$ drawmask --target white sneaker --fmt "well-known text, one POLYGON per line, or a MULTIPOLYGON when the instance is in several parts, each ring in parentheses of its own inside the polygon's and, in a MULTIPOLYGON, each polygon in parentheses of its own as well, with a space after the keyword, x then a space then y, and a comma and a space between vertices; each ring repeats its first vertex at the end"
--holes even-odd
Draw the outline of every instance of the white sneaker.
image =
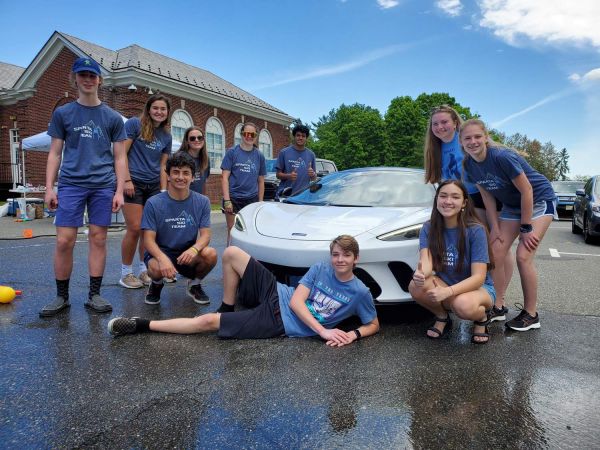
POLYGON ((145 285, 132 273, 130 273, 123 277, 119 280, 119 284, 124 287, 130 289, 136 289, 141 288, 145 285))
POLYGON ((144 271, 139 274, 138 278, 145 286, 149 286, 151 282, 152 281, 147 272, 148 271, 144 271))

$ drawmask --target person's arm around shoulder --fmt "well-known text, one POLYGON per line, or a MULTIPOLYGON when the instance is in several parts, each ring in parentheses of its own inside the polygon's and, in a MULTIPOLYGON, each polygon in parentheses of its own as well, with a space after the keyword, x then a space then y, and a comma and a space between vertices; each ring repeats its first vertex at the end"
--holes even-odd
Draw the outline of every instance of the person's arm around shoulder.
POLYGON ((44 200, 50 209, 56 209, 58 206, 58 201, 56 192, 54 190, 54 183, 56 179, 61 162, 63 145, 64 145, 64 140, 58 138, 52 137, 47 163, 46 172, 46 191, 44 200))

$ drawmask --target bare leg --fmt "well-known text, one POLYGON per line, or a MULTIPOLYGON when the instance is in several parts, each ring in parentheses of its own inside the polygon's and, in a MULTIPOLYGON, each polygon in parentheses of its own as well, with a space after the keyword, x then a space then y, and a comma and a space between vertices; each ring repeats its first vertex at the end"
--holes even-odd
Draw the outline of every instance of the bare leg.
MULTIPOLYGON (((416 286, 412 280, 409 285, 409 291, 417 303, 434 314, 438 318, 446 318, 448 315, 447 311, 444 306, 448 299, 447 299, 442 302, 432 301, 427 296, 427 291, 434 287, 433 278, 435 277, 428 277, 425 281, 424 287, 416 286)), ((434 326, 441 334, 448 324, 443 322, 435 322, 434 326)), ((437 286, 446 286, 446 283, 436 276, 435 278, 437 286)), ((434 338, 439 337, 432 331, 428 330, 427 335, 434 338)))
POLYGON ((89 241, 89 247, 88 264, 90 276, 95 277, 103 276, 105 265, 107 252, 106 245, 106 240, 108 228, 103 226, 89 224, 89 233, 88 237, 89 241))
POLYGON ((238 247, 232 246, 226 248, 222 256, 223 282, 224 290, 223 299, 223 303, 233 306, 235 303, 235 299, 237 290, 240 280, 243 275, 250 260, 250 256, 238 247))
MULTIPOLYGON (((472 321, 485 322, 487 319, 486 311, 492 307, 492 300, 487 290, 482 287, 477 290, 460 294, 447 301, 449 306, 459 318, 472 321)), ((474 333, 485 333, 485 325, 474 325, 473 330, 474 333)), ((482 336, 473 336, 475 342, 487 342, 490 337, 482 336)))
POLYGON ((220 324, 220 313, 209 313, 207 314, 191 318, 181 318, 165 320, 156 320, 150 321, 149 327, 151 331, 168 333, 183 334, 193 334, 214 331, 218 331, 220 324))
POLYGON ((520 222, 516 221, 506 221, 500 220, 500 232, 501 238, 491 243, 494 259, 495 268, 491 273, 496 291, 497 295, 497 302, 496 306, 500 308, 503 306, 503 301, 508 284, 506 280, 505 260, 509 250, 519 233, 520 222))
MULTIPOLYGON (((521 284, 524 297, 524 308, 531 316, 535 317, 537 310, 537 285, 538 287, 537 272, 534 263, 534 259, 536 251, 531 252, 525 248, 523 244, 519 243, 517 250, 517 264, 521 280, 521 284)), ((552 221, 552 216, 543 216, 532 221, 532 225, 534 230, 535 235, 539 237, 540 243, 552 221)))
POLYGON ((122 264, 128 265, 132 264, 135 252, 139 241, 140 261, 143 261, 143 242, 140 238, 141 233, 140 229, 143 209, 142 205, 130 203, 125 203, 123 207, 123 211, 126 223, 126 232, 121 244, 122 264))
MULTIPOLYGON (((504 294, 508 288, 514 271, 514 260, 510 246, 506 253, 503 264, 504 280, 505 285, 502 291, 503 295, 498 297, 496 301, 496 306, 501 309, 505 304, 504 294)), ((476 215, 483 224, 487 224, 489 229, 489 225, 487 222, 487 218, 485 213, 485 209, 475 208, 476 215)), ((497 265, 496 261, 493 262, 497 265)))
POLYGON ((56 279, 61 280, 69 279, 71 275, 73 266, 73 249, 76 241, 77 231, 77 227, 63 227, 57 226, 56 229, 57 235, 55 252, 54 257, 54 269, 56 279))
POLYGON ((196 274, 196 278, 202 279, 214 268, 217 263, 218 257, 217 252, 214 248, 210 247, 206 247, 193 259, 193 264, 195 264, 196 274))

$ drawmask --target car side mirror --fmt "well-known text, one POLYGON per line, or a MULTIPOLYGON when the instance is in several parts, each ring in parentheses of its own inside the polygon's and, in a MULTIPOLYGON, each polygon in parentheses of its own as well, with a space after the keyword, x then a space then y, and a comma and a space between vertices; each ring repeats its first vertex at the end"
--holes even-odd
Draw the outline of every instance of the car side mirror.
POLYGON ((285 197, 289 197, 292 193, 292 187, 290 186, 291 187, 286 187, 279 195, 280 198, 285 197))
POLYGON ((584 189, 577 189, 576 191, 576 195, 579 196, 583 196, 581 197, 585 196, 585 192, 584 189))
POLYGON ((317 174, 318 177, 322 177, 329 174, 330 173, 329 170, 321 170, 323 171, 318 171, 317 174))

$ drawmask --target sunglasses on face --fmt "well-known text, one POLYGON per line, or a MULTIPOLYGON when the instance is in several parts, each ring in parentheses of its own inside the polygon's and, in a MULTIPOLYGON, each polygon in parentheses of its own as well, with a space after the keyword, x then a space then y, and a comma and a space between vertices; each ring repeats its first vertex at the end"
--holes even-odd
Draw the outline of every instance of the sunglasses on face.
POLYGON ((256 132, 243 132, 242 135, 247 138, 255 138, 257 134, 256 132))
POLYGON ((189 135, 188 140, 193 142, 194 141, 200 141, 198 142, 204 141, 204 137, 202 136, 190 136, 189 135))

